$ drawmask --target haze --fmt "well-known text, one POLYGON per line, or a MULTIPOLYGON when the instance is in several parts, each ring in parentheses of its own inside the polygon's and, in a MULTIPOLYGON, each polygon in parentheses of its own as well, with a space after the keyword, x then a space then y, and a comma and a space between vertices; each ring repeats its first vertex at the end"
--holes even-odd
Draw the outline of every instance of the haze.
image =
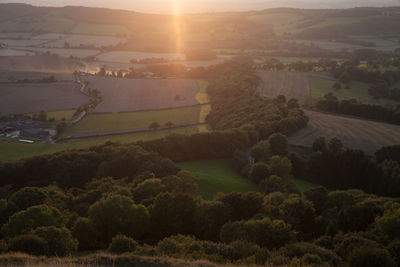
POLYGON ((77 6, 100 7, 119 9, 125 9, 151 13, 173 13, 180 12, 188 13, 211 12, 232 11, 255 10, 268 8, 281 7, 306 8, 348 8, 360 6, 389 6, 400 5, 400 0, 357 0, 353 1, 335 0, 256 0, 220 0, 216 1, 208 0, 150 0, 146 1, 132 0, 89 0, 85 1, 77 0, 0 0, 0 3, 26 3, 38 6, 77 6))

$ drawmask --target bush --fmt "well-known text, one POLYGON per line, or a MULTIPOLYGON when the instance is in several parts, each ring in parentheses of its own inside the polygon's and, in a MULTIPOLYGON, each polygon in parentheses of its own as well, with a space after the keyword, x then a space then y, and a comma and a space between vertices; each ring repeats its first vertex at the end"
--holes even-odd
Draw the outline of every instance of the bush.
POLYGON ((121 254, 127 252, 132 252, 137 248, 138 244, 135 240, 126 236, 122 235, 116 235, 112 240, 108 248, 108 251, 115 254, 121 254))
POLYGON ((72 235, 78 240, 79 246, 79 250, 82 251, 92 250, 97 249, 101 247, 98 240, 99 240, 99 235, 98 233, 90 223, 88 219, 86 218, 78 218, 75 223, 72 229, 72 235))
POLYGON ((47 227, 41 227, 36 229, 33 233, 47 241, 48 247, 48 255, 61 256, 65 256, 77 251, 78 245, 78 241, 73 238, 69 230, 65 228, 59 228, 52 226, 47 227))
POLYGON ((21 235, 16 237, 12 239, 11 240, 9 244, 9 251, 16 252, 21 252, 34 255, 46 255, 48 252, 48 245, 45 239, 42 238, 36 235, 30 234, 26 234, 28 235, 21 235))
POLYGON ((270 148, 273 154, 276 155, 283 155, 287 154, 287 146, 288 144, 286 136, 279 133, 276 133, 272 135, 268 138, 269 145, 270 143, 270 148))
POLYGON ((362 247, 355 250, 350 254, 349 259, 349 265, 353 267, 373 267, 377 266, 384 267, 395 267, 396 265, 395 261, 391 257, 389 253, 386 249, 362 247))

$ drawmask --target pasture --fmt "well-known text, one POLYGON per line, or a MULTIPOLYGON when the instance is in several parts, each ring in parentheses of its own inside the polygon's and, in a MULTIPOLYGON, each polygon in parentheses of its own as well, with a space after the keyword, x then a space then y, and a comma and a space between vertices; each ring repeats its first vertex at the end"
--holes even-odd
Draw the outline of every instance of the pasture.
POLYGON ((177 126, 182 125, 195 124, 200 122, 201 106, 195 106, 172 109, 158 110, 144 111, 120 113, 90 114, 81 121, 67 130, 64 134, 64 136, 79 136, 79 134, 92 133, 112 132, 139 129, 147 129, 151 123, 156 122, 160 124, 163 128, 167 122, 171 122, 177 126))
POLYGON ((382 147, 387 146, 395 145, 400 143, 400 126, 365 120, 348 117, 334 115, 305 110, 306 115, 310 118, 308 126, 289 137, 288 143, 301 146, 311 147, 316 137, 323 136, 329 139, 336 137, 342 140, 342 141, 346 147, 354 149, 361 149, 371 154, 382 147))
POLYGON ((20 56, 16 57, 8 56, 0 57, 0 71, 18 71, 39 72, 58 73, 67 73, 72 74, 74 70, 80 69, 83 65, 75 60, 68 59, 47 55, 37 55, 35 56, 20 56))
POLYGON ((59 110, 64 110, 76 108, 88 101, 88 97, 80 93, 77 85, 71 82, 59 82, 61 83, 38 84, 39 83, 27 84, 23 84, 19 83, 15 84, 8 83, 4 84, 0 84, 0 113, 5 114, 16 114, 33 113, 42 110, 52 111, 59 110))
POLYGON ((198 179, 199 187, 198 193, 205 199, 211 199, 220 192, 226 193, 233 192, 241 192, 256 191, 256 187, 247 180, 243 178, 232 169, 232 164, 230 160, 216 160, 214 161, 202 161, 184 162, 176 164, 182 169, 189 171, 195 175, 198 179))
POLYGON ((139 141, 147 141, 162 138, 174 133, 179 134, 195 134, 195 133, 207 131, 207 128, 203 125, 198 126, 193 126, 175 129, 168 129, 149 132, 101 137, 95 138, 75 140, 61 143, 53 144, 35 143, 37 144, 27 144, 11 142, 3 142, 0 139, 0 162, 5 162, 11 160, 16 160, 29 157, 54 153, 70 149, 82 149, 97 145, 103 144, 109 141, 114 142, 127 143, 131 143, 139 141))
POLYGON ((103 101, 96 108, 95 112, 123 112, 145 110, 151 110, 173 108, 196 105, 198 103, 195 97, 198 91, 198 86, 195 80, 181 79, 129 79, 102 77, 87 76, 84 80, 89 82, 91 88, 95 88, 101 91, 103 97, 103 101))
POLYGON ((48 78, 49 76, 53 76, 56 80, 61 81, 71 81, 73 80, 73 76, 69 73, 51 73, 45 72, 23 71, 7 71, 5 70, 0 72, 0 82, 15 82, 15 81, 27 79, 32 80, 39 80, 43 78, 48 78))
POLYGON ((368 94, 368 90, 370 86, 369 84, 354 81, 350 83, 350 89, 343 88, 338 90, 333 88, 335 81, 327 79, 320 77, 310 77, 310 94, 311 98, 322 98, 325 94, 329 93, 333 93, 340 100, 356 99, 361 102, 366 104, 377 105, 396 104, 396 102, 388 99, 376 99, 368 94))
POLYGON ((258 89, 262 96, 270 98, 278 97, 276 96, 280 95, 284 95, 287 99, 294 98, 298 99, 301 103, 308 99, 309 93, 309 87, 308 74, 304 73, 296 72, 286 72, 278 71, 280 72, 270 71, 258 71, 258 75, 261 79, 258 89))

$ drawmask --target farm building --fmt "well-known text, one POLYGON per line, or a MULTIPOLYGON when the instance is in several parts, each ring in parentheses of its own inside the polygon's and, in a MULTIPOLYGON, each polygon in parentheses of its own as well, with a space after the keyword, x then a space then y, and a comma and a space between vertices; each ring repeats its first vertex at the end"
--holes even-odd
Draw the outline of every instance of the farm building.
POLYGON ((49 132, 50 131, 37 128, 32 128, 34 129, 27 129, 23 130, 20 132, 20 136, 31 138, 35 138, 40 139, 49 136, 49 132))

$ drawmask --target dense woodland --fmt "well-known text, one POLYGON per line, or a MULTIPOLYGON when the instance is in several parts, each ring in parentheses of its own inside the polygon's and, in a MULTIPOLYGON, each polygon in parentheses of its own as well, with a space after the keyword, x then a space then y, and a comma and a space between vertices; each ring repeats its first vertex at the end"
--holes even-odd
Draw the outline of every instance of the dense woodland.
POLYGON ((214 68, 207 73, 212 110, 207 120, 216 131, 191 136, 174 135, 158 140, 126 145, 110 143, 84 150, 68 151, 0 164, 0 252, 17 251, 37 255, 61 256, 90 251, 106 250, 113 254, 130 253, 125 255, 164 256, 191 259, 205 259, 218 263, 335 266, 396 266, 400 261, 400 207, 397 199, 369 194, 362 191, 388 196, 398 196, 400 176, 398 147, 381 149, 373 158, 365 156, 361 151, 344 150, 338 139, 328 141, 317 139, 311 156, 306 156, 288 152, 286 136, 307 125, 307 119, 295 99, 287 100, 281 96, 272 100, 262 100, 256 90, 258 80, 251 62, 243 58, 214 68), (259 192, 219 194, 209 201, 204 200, 196 194, 199 181, 191 174, 176 167, 173 161, 226 158, 233 157, 233 167, 252 182, 259 185, 259 192), (327 187, 319 186, 301 194, 290 181, 291 177, 307 179, 327 187), (248 151, 256 163, 249 166, 248 151), (346 191, 329 191, 339 189, 346 191))

